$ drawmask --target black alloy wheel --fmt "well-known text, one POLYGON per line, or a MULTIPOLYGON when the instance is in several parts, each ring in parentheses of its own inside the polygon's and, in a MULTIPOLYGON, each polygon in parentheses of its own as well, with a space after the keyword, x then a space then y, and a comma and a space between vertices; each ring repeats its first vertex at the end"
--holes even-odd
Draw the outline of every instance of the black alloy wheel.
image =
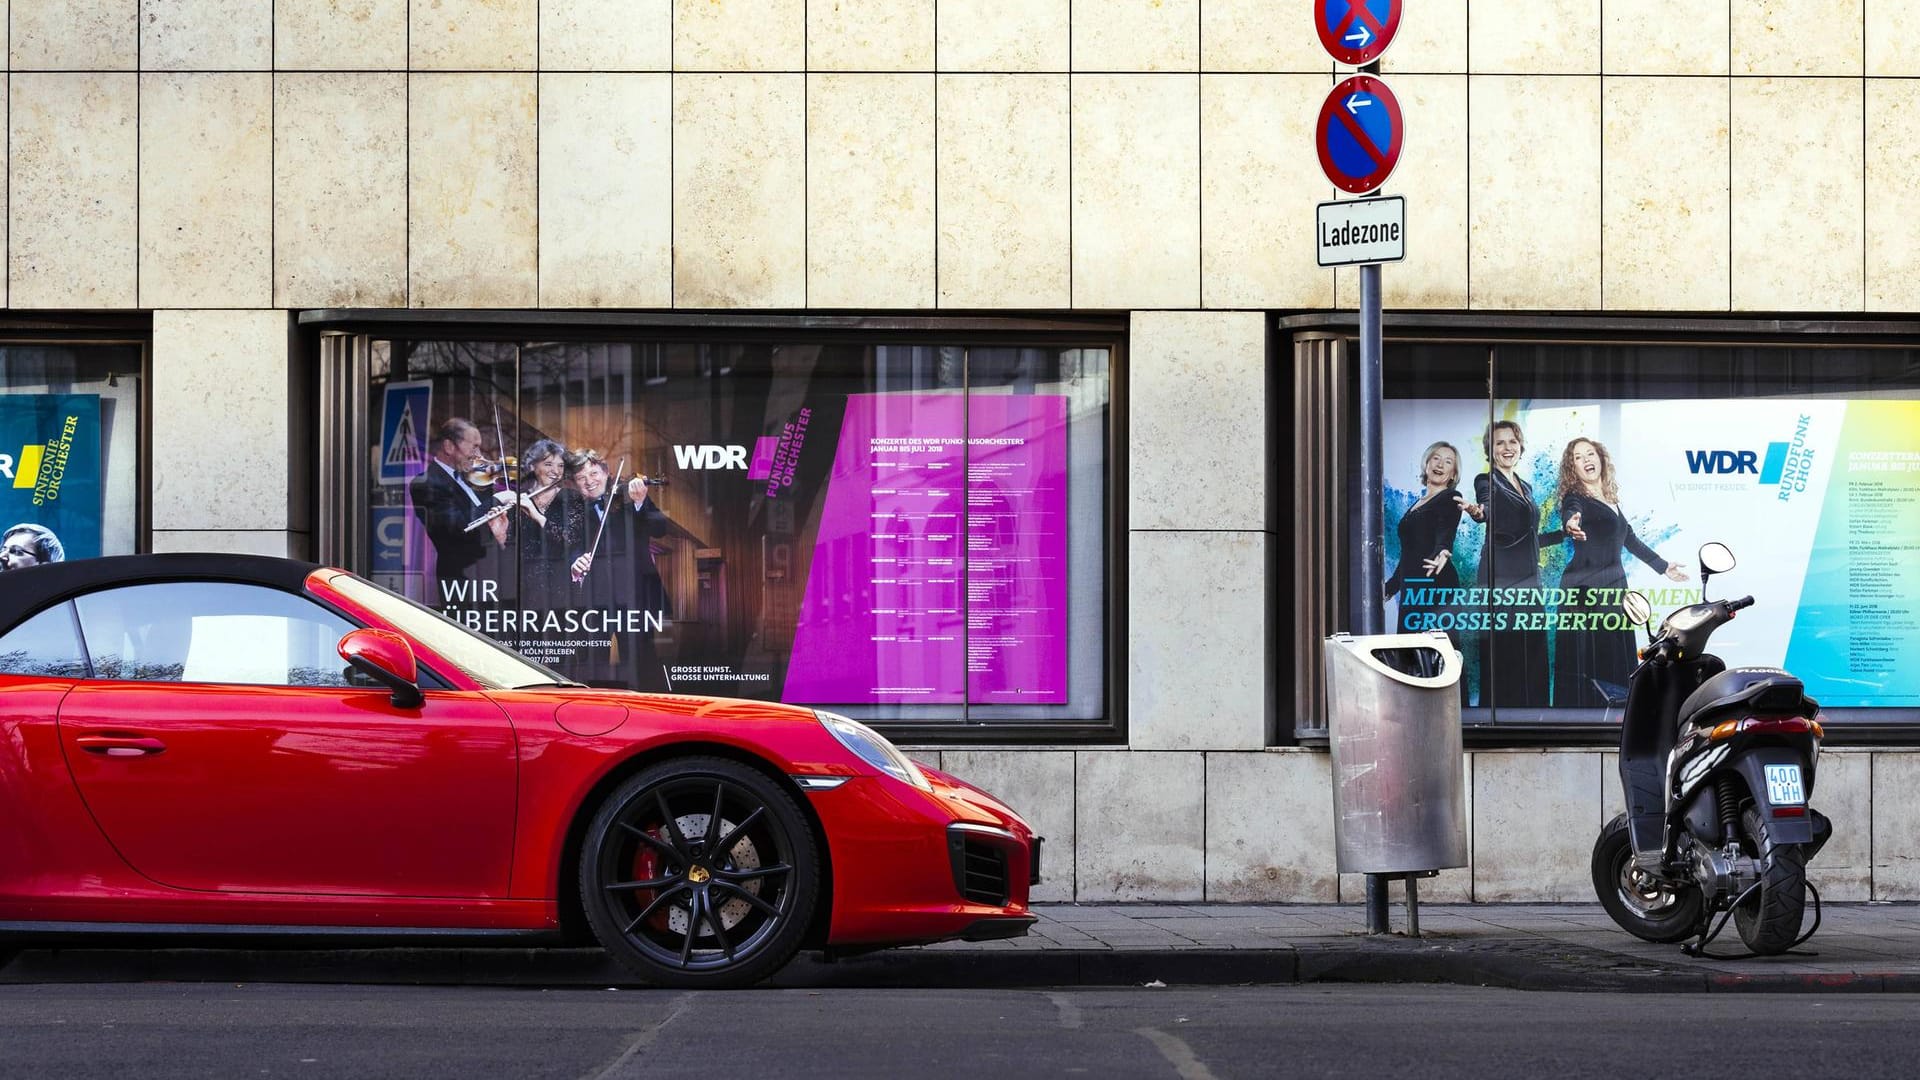
POLYGON ((773 779, 748 766, 722 758, 689 757, 651 765, 619 787, 604 802, 587 830, 579 868, 581 895, 593 933, 608 952, 649 983, 684 988, 728 988, 752 985, 783 967, 797 951, 813 915, 819 889, 817 847, 812 831, 793 797, 773 779))
POLYGON ((1591 874, 1598 899, 1611 918, 1626 931, 1647 941, 1665 944, 1683 941, 1699 932, 1703 917, 1701 892, 1694 886, 1678 887, 1655 879, 1635 866, 1626 817, 1621 813, 1606 824, 1596 842, 1591 861, 1591 874))

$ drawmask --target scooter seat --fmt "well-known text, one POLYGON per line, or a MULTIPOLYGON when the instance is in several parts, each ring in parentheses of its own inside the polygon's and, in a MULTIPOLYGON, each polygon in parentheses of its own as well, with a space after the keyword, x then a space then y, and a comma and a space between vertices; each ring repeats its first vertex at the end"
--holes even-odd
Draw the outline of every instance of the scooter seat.
POLYGON ((1811 715, 1812 708, 1800 679, 1778 668, 1746 667, 1727 670, 1713 676, 1687 697, 1679 711, 1679 724, 1703 726, 1760 713, 1799 715, 1811 715))

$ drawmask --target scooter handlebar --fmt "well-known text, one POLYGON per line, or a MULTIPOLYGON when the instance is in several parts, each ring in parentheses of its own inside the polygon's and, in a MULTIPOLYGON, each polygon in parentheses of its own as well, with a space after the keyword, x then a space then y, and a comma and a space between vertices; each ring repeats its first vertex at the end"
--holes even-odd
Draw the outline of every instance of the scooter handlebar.
POLYGON ((1738 611, 1752 606, 1755 602, 1753 597, 1750 595, 1740 599, 1732 600, 1727 602, 1726 610, 1730 613, 1738 611))

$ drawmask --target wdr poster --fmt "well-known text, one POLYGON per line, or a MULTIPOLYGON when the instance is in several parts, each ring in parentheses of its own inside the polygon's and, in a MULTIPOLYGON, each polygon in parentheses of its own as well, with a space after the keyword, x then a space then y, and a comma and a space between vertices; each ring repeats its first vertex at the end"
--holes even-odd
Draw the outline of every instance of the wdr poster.
POLYGON ((1695 552, 1706 541, 1725 541, 1740 559, 1736 571, 1711 583, 1712 597, 1754 594, 1757 604, 1715 635, 1714 650, 1731 665, 1781 665, 1796 673, 1827 709, 1920 706, 1920 672, 1898 661, 1920 649, 1920 402, 1908 400, 1737 400, 1584 402, 1530 400, 1484 401, 1388 401, 1385 406, 1388 617, 1397 629, 1448 631, 1467 655, 1466 704, 1528 710, 1618 706, 1638 639, 1620 614, 1620 596, 1629 588, 1646 592, 1660 615, 1702 596, 1695 552))

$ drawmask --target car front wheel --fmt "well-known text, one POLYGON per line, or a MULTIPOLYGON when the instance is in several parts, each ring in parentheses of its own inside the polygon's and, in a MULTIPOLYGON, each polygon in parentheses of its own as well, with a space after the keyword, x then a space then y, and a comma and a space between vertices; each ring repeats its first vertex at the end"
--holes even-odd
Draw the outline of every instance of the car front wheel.
POLYGON ((783 967, 795 955, 812 917, 819 890, 817 847, 811 829, 792 795, 771 778, 746 765, 728 759, 699 757, 669 760, 650 766, 625 782, 606 799, 588 827, 580 862, 580 891, 593 932, 608 952, 649 983, 684 988, 727 988, 753 985, 783 967))

